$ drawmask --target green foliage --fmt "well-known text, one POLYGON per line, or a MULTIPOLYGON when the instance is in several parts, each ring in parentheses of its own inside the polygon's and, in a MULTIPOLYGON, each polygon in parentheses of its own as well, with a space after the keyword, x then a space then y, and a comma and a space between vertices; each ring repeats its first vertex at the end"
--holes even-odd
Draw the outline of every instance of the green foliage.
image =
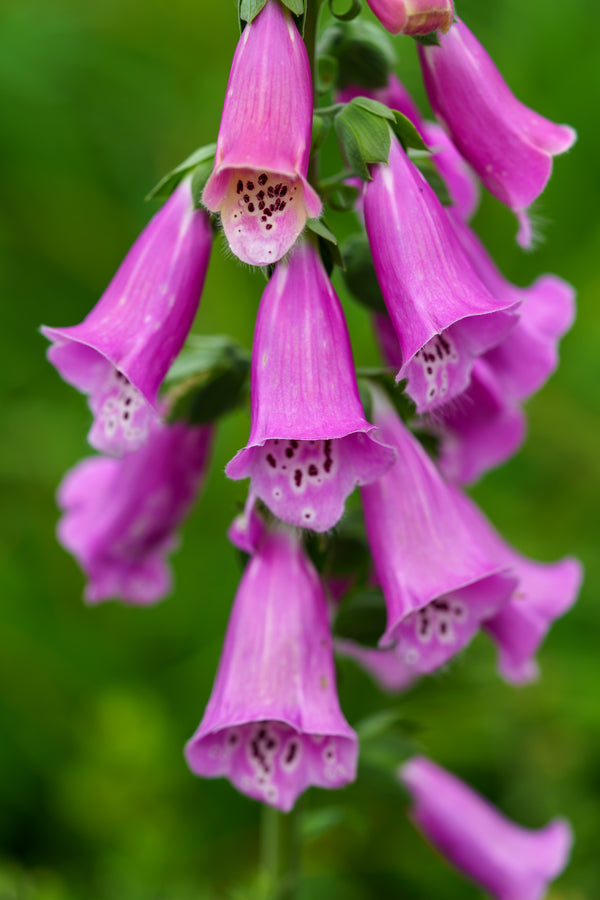
MULTIPOLYGON (((357 98, 346 105, 334 118, 334 128, 344 156, 352 173, 365 180, 372 180, 366 165, 381 162, 387 162, 390 148, 390 130, 386 121, 387 115, 384 116, 365 107, 360 101, 366 98, 357 98)), ((393 114, 381 104, 377 104, 389 113, 393 120, 393 114)))
POLYGON ((344 262, 343 279, 349 294, 360 303, 372 310, 383 313, 387 311, 376 274, 368 240, 365 232, 358 232, 347 238, 342 245, 341 250, 344 262))
POLYGON ((212 143, 199 148, 181 163, 164 176, 160 180, 149 193, 146 199, 167 199, 182 180, 193 172, 192 187, 195 199, 199 196, 206 181, 212 170, 216 148, 216 144, 212 143))
POLYGON ((361 11, 362 7, 360 0, 349 0, 349 5, 344 9, 340 9, 340 0, 328 0, 329 9, 332 15, 337 19, 345 22, 350 21, 358 16, 361 11))
POLYGON ((333 57, 337 60, 338 66, 336 77, 336 88, 341 89, 348 86, 360 86, 372 89, 384 87, 396 61, 393 44, 384 32, 372 23, 361 20, 331 25, 325 30, 318 44, 318 55, 333 57))

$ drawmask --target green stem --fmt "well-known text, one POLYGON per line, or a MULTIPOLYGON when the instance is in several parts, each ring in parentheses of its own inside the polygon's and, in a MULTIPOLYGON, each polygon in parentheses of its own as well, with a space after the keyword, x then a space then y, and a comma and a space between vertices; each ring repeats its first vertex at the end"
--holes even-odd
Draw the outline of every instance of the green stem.
POLYGON ((266 878, 266 900, 292 900, 296 895, 299 881, 300 847, 298 838, 297 805, 290 813, 282 813, 267 804, 262 807, 261 820, 261 866, 266 878))

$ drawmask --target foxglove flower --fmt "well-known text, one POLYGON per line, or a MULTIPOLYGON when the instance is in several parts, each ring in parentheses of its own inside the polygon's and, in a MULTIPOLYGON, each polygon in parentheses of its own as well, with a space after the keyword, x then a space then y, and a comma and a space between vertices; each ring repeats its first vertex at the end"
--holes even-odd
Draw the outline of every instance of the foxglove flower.
POLYGON ((375 15, 386 29, 393 34, 424 35, 439 29, 445 32, 449 29, 453 18, 453 0, 366 0, 375 15))
POLYGON ((304 227, 306 218, 319 216, 321 209, 320 199, 306 179, 310 152, 313 102, 310 66, 305 46, 289 12, 276 0, 269 0, 252 22, 245 27, 235 53, 229 78, 218 138, 214 170, 204 189, 203 202, 212 212, 220 212, 224 230, 231 249, 242 261, 259 266, 275 263, 289 250, 304 227))
POLYGON ((151 604, 163 598, 170 591, 170 572, 165 558, 177 545, 176 531, 200 490, 209 459, 213 430, 211 426, 193 427, 180 422, 170 425, 155 421, 150 424, 148 439, 137 451, 119 459, 99 456, 85 459, 66 475, 59 489, 58 502, 64 513, 58 527, 58 540, 75 556, 88 578, 84 597, 90 604, 116 597, 134 604, 151 604))
POLYGON ((526 210, 544 189, 551 173, 553 156, 567 151, 574 143, 577 134, 570 127, 553 123, 521 103, 511 92, 488 54, 463 22, 456 22, 440 40, 440 46, 418 47, 425 85, 433 111, 447 129, 456 147, 473 168, 488 190, 515 212, 520 224, 518 242, 527 248, 531 242, 531 227, 526 210))
POLYGON ((211 246, 211 229, 206 213, 193 207, 189 181, 184 181, 154 217, 133 245, 101 299, 81 324, 63 328, 43 327, 41 332, 53 342, 47 356, 65 380, 87 395, 95 419, 88 438, 93 448, 116 456, 135 451, 143 444, 157 415, 158 391, 169 368, 181 349, 195 316, 207 269, 211 246))
POLYGON ((408 391, 416 403, 418 412, 427 412, 458 395, 467 387, 474 359, 503 339, 517 321, 507 310, 515 306, 514 299, 495 299, 475 273, 463 250, 444 209, 423 176, 408 158, 396 139, 392 137, 388 164, 372 166, 373 180, 367 184, 365 192, 365 222, 380 287, 400 345, 402 363, 397 379, 408 378, 408 391))
POLYGON ((429 841, 453 865, 498 900, 543 900, 550 882, 559 875, 567 864, 572 840, 570 825, 564 819, 555 819, 542 829, 532 830, 521 827, 506 818, 484 798, 463 782, 425 757, 413 757, 400 768, 399 777, 412 796, 414 803, 412 814, 415 823, 429 841))
POLYGON ((282 527, 265 532, 245 571, 237 593, 212 694, 200 726, 186 746, 186 760, 194 773, 207 777, 227 777, 241 792, 286 811, 291 809, 298 795, 311 785, 329 788, 341 787, 355 779, 358 749, 357 737, 341 714, 336 691, 331 639, 325 593, 318 576, 303 551, 298 534, 282 527))
POLYGON ((521 301, 518 322, 505 339, 475 362, 469 387, 456 401, 437 410, 435 424, 442 437, 440 466, 449 479, 462 483, 471 483, 486 471, 510 457, 521 445, 525 432, 525 420, 520 404, 538 390, 556 368, 558 362, 557 341, 570 327, 574 318, 574 292, 572 287, 556 276, 544 275, 528 288, 520 289, 507 282, 500 273, 474 233, 454 215, 450 214, 456 231, 476 271, 494 296, 521 301))
POLYGON ((227 465, 225 474, 234 479, 250 477, 252 490, 281 520, 322 532, 334 526, 342 515, 345 500, 357 484, 368 484, 390 468, 396 456, 393 450, 380 444, 373 436, 375 428, 365 420, 359 398, 347 328, 342 309, 314 244, 305 242, 296 247, 289 260, 278 265, 263 294, 256 322, 251 372, 252 418, 248 443, 227 465))
POLYGON ((418 673, 431 672, 446 662, 469 642, 484 621, 489 619, 508 602, 516 586, 516 579, 509 574, 506 564, 497 561, 482 541, 469 515, 464 513, 461 495, 443 480, 423 448, 402 423, 380 391, 373 389, 373 416, 383 439, 398 450, 398 459, 393 468, 376 482, 361 489, 367 536, 387 607, 387 628, 379 644, 383 647, 396 645, 401 658, 418 673))

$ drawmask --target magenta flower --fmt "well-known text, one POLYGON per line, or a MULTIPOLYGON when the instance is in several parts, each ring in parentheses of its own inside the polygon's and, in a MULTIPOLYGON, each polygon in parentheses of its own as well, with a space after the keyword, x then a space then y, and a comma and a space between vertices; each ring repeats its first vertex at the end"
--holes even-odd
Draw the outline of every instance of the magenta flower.
POLYGON ((440 465, 448 479, 469 484, 490 468, 503 462, 519 448, 525 434, 525 421, 520 404, 541 387, 556 368, 558 361, 557 341, 571 326, 575 312, 573 287, 554 275, 543 275, 529 288, 519 289, 505 280, 472 230, 452 214, 451 219, 473 266, 493 295, 508 300, 521 298, 518 322, 505 339, 475 362, 469 387, 455 402, 437 410, 435 423, 442 436, 440 465))
POLYGON ((227 777, 241 792, 286 811, 291 809, 298 795, 311 785, 329 788, 341 787, 355 779, 358 750, 358 739, 341 714, 336 690, 331 639, 325 595, 317 573, 303 551, 299 536, 290 529, 279 528, 265 533, 245 571, 237 593, 212 694, 200 726, 186 746, 186 759, 193 772, 204 777, 227 777))
POLYGON ((53 342, 47 357, 67 382, 88 395, 95 421, 87 438, 93 447, 105 453, 120 455, 137 450, 147 438, 152 423, 157 417, 158 391, 169 368, 181 349, 195 316, 207 269, 211 245, 211 229, 206 213, 193 208, 189 182, 185 181, 177 189, 137 239, 100 300, 81 324, 63 328, 43 327, 41 332, 53 342))
POLYGON ((320 216, 321 201, 306 179, 310 152, 313 104, 310 66, 305 46, 289 12, 276 0, 269 0, 255 19, 245 27, 235 53, 229 78, 218 138, 214 170, 204 189, 203 201, 210 211, 220 212, 225 235, 234 254, 251 265, 265 265, 275 263, 289 250, 303 229, 307 217, 320 216))
POLYGON ((462 781, 425 757, 413 757, 399 769, 399 778, 413 797, 412 819, 427 839, 453 865, 498 900, 543 900, 550 882, 559 875, 567 863, 572 842, 570 825, 564 819, 556 819, 540 830, 530 830, 517 825, 505 817, 485 799, 462 781))
POLYGON ((339 655, 353 659, 375 682, 381 689, 389 693, 396 693, 408 690, 419 677, 413 666, 408 665, 395 647, 382 649, 362 645, 355 641, 348 639, 337 638, 335 642, 335 650, 339 655))
POLYGON ((368 4, 375 15, 386 29, 393 34, 423 35, 439 29, 446 31, 450 28, 454 13, 452 0, 367 0, 368 4))
POLYGON ((463 250, 444 209, 422 175, 409 159, 396 140, 392 136, 389 164, 372 166, 373 180, 367 184, 365 192, 365 221, 376 271, 383 296, 398 338, 401 354, 401 365, 397 379, 408 378, 408 391, 416 403, 419 412, 427 412, 457 396, 467 387, 474 359, 502 340, 515 323, 514 315, 505 311, 515 305, 514 298, 496 299, 478 278, 463 250))
POLYGON ((499 561, 480 538, 478 525, 464 508, 463 499, 456 489, 445 483, 423 448, 402 423, 379 390, 373 390, 373 416, 383 439, 398 450, 398 459, 393 468, 376 482, 361 489, 367 536, 386 603, 388 618, 386 630, 380 642, 381 647, 396 645, 401 658, 418 673, 431 672, 446 662, 469 642, 484 621, 489 619, 509 601, 517 583, 505 563, 499 561))
POLYGON ((518 240, 523 247, 531 244, 531 228, 526 209, 541 194, 551 174, 553 156, 567 151, 576 139, 576 132, 568 126, 554 124, 521 103, 511 92, 489 56, 463 22, 456 22, 440 40, 440 46, 418 47, 425 85, 433 111, 447 129, 454 143, 462 155, 471 165, 489 191, 515 212, 520 224, 518 240))
POLYGON ((163 598, 170 591, 170 572, 165 558, 177 545, 176 530, 197 496, 207 468, 212 440, 212 426, 194 427, 181 423, 166 426, 155 420, 150 424, 147 441, 136 451, 122 458, 94 457, 82 460, 65 477, 58 491, 58 502, 64 513, 58 525, 58 539, 76 558, 86 575, 85 599, 92 604, 116 597, 130 603, 147 605, 163 598))
POLYGON ((372 437, 375 427, 367 422, 360 403, 347 328, 342 309, 313 243, 305 242, 296 247, 288 261, 279 263, 263 294, 257 317, 252 358, 252 421, 248 443, 226 467, 226 474, 233 479, 251 478, 251 488, 276 516, 294 525, 324 532, 335 525, 343 513, 345 499, 355 487, 375 480, 394 463, 395 453, 372 437))

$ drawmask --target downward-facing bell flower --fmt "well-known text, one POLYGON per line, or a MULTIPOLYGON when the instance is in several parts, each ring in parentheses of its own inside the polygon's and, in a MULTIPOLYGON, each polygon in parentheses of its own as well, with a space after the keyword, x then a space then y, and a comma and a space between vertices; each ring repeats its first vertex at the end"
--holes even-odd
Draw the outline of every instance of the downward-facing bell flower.
POLYGON ((453 865, 498 900, 544 900, 550 882, 558 876, 567 864, 572 841, 570 825, 564 819, 555 819, 542 829, 534 830, 521 827, 508 819, 479 794, 455 776, 424 757, 413 757, 399 769, 399 777, 412 796, 414 804, 411 815, 416 825, 436 849, 453 865))
POLYGON ((189 182, 185 181, 176 190, 136 240, 99 302, 81 324, 63 328, 43 327, 41 332, 53 342, 47 356, 65 380, 86 394, 95 419, 88 438, 93 447, 108 454, 119 455, 134 451, 146 440, 152 423, 157 417, 158 391, 169 368, 181 349, 194 319, 207 270, 212 240, 210 225, 205 211, 194 209, 189 182))
POLYGON ((455 22, 446 35, 440 37, 440 46, 418 47, 425 85, 433 111, 447 129, 460 153, 471 165, 489 191, 516 213, 520 226, 518 242, 525 247, 531 243, 531 227, 526 210, 545 188, 552 170, 552 157, 568 150, 576 139, 576 132, 568 126, 555 124, 524 105, 513 95, 488 54, 463 22, 455 22))
POLYGON ((209 459, 213 430, 211 426, 193 427, 180 422, 168 426, 156 421, 150 424, 147 442, 135 452, 118 459, 98 456, 82 460, 65 477, 58 491, 58 502, 64 513, 58 525, 58 540, 75 556, 88 578, 84 597, 90 604, 116 597, 133 604, 151 604, 163 598, 170 590, 170 571, 165 557, 177 546, 176 530, 199 492, 209 459))
POLYGON ((398 450, 398 459, 392 469, 376 482, 361 489, 366 530, 378 577, 387 606, 387 628, 379 644, 384 647, 396 644, 400 657, 418 673, 428 673, 444 664, 470 641, 485 620, 489 619, 509 601, 517 583, 505 563, 496 559, 480 536, 469 515, 464 512, 463 499, 456 489, 445 483, 424 449, 403 424, 380 391, 373 389, 373 416, 383 439, 398 450))
POLYGON ((515 306, 514 298, 495 298, 480 280, 466 256, 442 205, 426 181, 396 140, 392 136, 388 166, 381 164, 372 167, 373 179, 366 185, 364 206, 366 227, 378 279, 388 312, 396 331, 401 353, 401 364, 397 379, 408 378, 408 391, 416 403, 418 412, 427 412, 457 396, 467 387, 474 359, 503 339, 517 321, 509 310, 515 306))
POLYGON ((332 645, 325 594, 318 576, 303 550, 298 533, 281 527, 265 531, 244 573, 238 589, 212 694, 199 728, 186 747, 186 759, 193 772, 204 777, 226 777, 243 793, 286 811, 292 808, 298 795, 311 785, 336 789, 355 779, 358 751, 357 736, 344 719, 337 699, 332 645))
POLYGON ((303 229, 307 217, 317 217, 321 211, 321 201, 306 179, 310 152, 313 104, 311 72, 306 48, 289 11, 276 0, 268 0, 263 9, 244 29, 235 53, 229 78, 217 143, 215 167, 204 189, 203 201, 209 210, 220 213, 224 230, 231 249, 242 261, 259 266, 275 263, 290 249, 303 229))
POLYGON ((449 29, 453 18, 453 0, 366 0, 375 15, 386 29, 393 34, 424 35, 439 29, 444 32, 449 29))
POLYGON ((347 328, 342 309, 314 244, 302 241, 287 260, 279 263, 264 292, 258 312, 253 346, 251 379, 252 415, 249 443, 226 466, 226 474, 235 480, 250 477, 252 490, 282 521, 323 532, 334 526, 343 514, 345 499, 356 486, 372 482, 394 463, 395 452, 374 439, 375 426, 367 423, 360 403, 347 328))

